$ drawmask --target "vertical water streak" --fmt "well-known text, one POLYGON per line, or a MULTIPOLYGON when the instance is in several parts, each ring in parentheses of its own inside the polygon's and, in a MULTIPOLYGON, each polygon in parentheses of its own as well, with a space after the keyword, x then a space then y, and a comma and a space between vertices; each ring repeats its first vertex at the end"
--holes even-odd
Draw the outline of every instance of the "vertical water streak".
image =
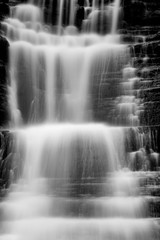
POLYGON ((96 10, 97 8, 97 0, 93 0, 92 5, 92 12, 96 10))
POLYGON ((17 127, 17 126, 21 125, 21 113, 19 109, 17 95, 17 90, 16 77, 16 73, 15 64, 17 61, 17 57, 15 53, 16 49, 12 49, 12 45, 10 48, 10 64, 9 62, 10 68, 10 86, 8 87, 9 89, 9 102, 11 119, 12 125, 17 127))
POLYGON ((61 70, 63 81, 63 92, 62 101, 63 103, 61 107, 63 119, 65 119, 71 121, 84 121, 88 119, 86 111, 87 105, 87 99, 89 79, 91 60, 92 60, 91 55, 87 49, 85 53, 85 49, 80 47, 70 48, 72 47, 64 47, 62 48, 61 48, 59 53, 60 53, 61 70))
POLYGON ((120 7, 120 0, 114 0, 113 7, 112 19, 111 34, 116 34, 118 22, 119 13, 120 7))
POLYGON ((56 77, 56 56, 57 58, 56 49, 54 48, 46 47, 44 50, 46 66, 46 73, 45 77, 46 85, 46 90, 45 94, 46 100, 46 120, 49 121, 55 121, 56 117, 56 109, 55 111, 56 97, 55 87, 56 77))
POLYGON ((75 19, 75 0, 70 0, 70 5, 69 18, 69 25, 74 25, 75 19))
POLYGON ((103 10, 104 12, 104 5, 105 7, 104 0, 101 0, 101 7, 100 7, 102 12, 103 10))
POLYGON ((91 15, 91 24, 90 31, 92 32, 96 32, 96 26, 98 18, 99 11, 98 8, 97 4, 97 0, 93 0, 92 5, 92 9, 90 17, 91 15))
POLYGON ((100 32, 103 33, 104 17, 104 13, 105 11, 104 6, 105 8, 104 0, 101 0, 101 8, 100 6, 101 10, 101 16, 100 14, 101 21, 100 19, 101 24, 101 28, 100 32))
POLYGON ((64 4, 64 0, 60 0, 59 3, 59 9, 58 13, 59 11, 58 22, 58 35, 60 35, 62 30, 63 18, 63 12, 64 4))
MULTIPOLYGON (((34 90, 33 88, 34 96, 34 97, 31 102, 30 108, 30 112, 29 121, 32 122, 37 122, 40 118, 40 83, 38 69, 39 71, 38 64, 39 66, 39 61, 40 57, 38 53, 37 48, 34 48, 32 52, 32 55, 30 60, 32 59, 33 68, 31 72, 31 77, 33 80, 34 90)), ((27 99, 27 96, 26 97, 27 99)))
POLYGON ((46 0, 42 0, 42 8, 44 11, 45 5, 46 0))
POLYGON ((90 6, 89 0, 85 0, 85 6, 88 7, 90 6))
MULTIPOLYGON (((11 110, 11 114, 15 119, 14 115, 17 111, 19 112, 20 110, 22 119, 26 119, 27 121, 30 110, 30 101, 32 98, 33 90, 35 85, 34 84, 32 77, 32 47, 29 43, 21 42, 19 44, 16 42, 12 44, 10 48, 10 67, 11 71, 10 76, 11 80, 10 82, 14 92, 14 96, 17 110, 14 113, 12 108, 11 110), (25 75, 23 75, 23 69, 25 69, 25 75), (27 98, 24 97, 27 95, 27 98), (28 81, 25 80, 27 79, 28 81)), ((17 118, 17 122, 14 124, 17 125, 19 121, 17 118)))

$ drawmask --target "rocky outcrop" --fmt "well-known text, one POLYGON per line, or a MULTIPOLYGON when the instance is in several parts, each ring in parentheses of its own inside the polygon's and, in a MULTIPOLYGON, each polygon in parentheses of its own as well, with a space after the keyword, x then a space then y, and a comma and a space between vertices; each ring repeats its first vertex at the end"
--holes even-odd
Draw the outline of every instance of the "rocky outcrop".
POLYGON ((140 98, 144 108, 144 113, 140 116, 141 120, 141 125, 146 125, 150 126, 155 125, 159 125, 160 123, 160 111, 159 113, 160 105, 160 97, 159 93, 160 85, 159 79, 160 75, 160 56, 159 52, 160 48, 159 34, 160 32, 156 33, 158 34, 151 34, 148 36, 144 36, 144 42, 140 43, 136 43, 132 44, 131 49, 132 47, 132 53, 133 65, 137 70, 137 76, 139 77, 139 81, 137 91, 138 97, 140 98))
POLYGON ((0 128, 3 126, 7 125, 8 117, 8 106, 7 87, 7 74, 8 56, 8 49, 9 45, 8 41, 1 35, 3 34, 1 30, 1 22, 5 17, 9 16, 10 13, 9 0, 0 0, 0 128))
POLYGON ((126 28, 119 31, 122 33, 122 40, 127 43, 131 45, 131 52, 133 67, 137 68, 137 75, 139 78, 138 86, 135 87, 135 96, 139 98, 142 106, 143 104, 143 110, 140 115, 140 124, 150 126, 160 125, 160 93, 159 95, 160 87, 160 83, 159 79, 160 75, 160 2, 155 0, 151 1, 146 0, 136 1, 131 0, 127 1, 124 0, 124 13, 123 26, 126 28))

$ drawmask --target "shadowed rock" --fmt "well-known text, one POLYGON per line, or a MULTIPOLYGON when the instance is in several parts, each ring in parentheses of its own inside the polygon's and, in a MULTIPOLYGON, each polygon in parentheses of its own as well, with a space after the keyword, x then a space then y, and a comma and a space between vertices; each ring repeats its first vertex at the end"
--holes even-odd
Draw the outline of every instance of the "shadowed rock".
POLYGON ((8 4, 6 4, 10 2, 7 0, 1 0, 0 3, 0 21, 3 20, 7 15, 8 17, 10 13, 10 9, 8 4))

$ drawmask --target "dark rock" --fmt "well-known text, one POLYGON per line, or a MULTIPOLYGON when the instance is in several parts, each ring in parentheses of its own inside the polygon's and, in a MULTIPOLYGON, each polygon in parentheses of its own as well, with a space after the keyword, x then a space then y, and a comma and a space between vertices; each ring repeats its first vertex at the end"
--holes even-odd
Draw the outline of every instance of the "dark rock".
POLYGON ((155 47, 155 49, 154 49, 156 57, 158 57, 159 59, 160 55, 160 43, 158 43, 155 47))
POLYGON ((157 75, 160 74, 160 67, 152 66, 154 67, 143 67, 140 71, 140 73, 139 73, 142 78, 151 78, 159 76, 157 75))
POLYGON ((10 183, 10 180, 12 168, 12 163, 14 155, 13 152, 13 135, 8 131, 1 131, 0 134, 0 196, 7 191, 4 191, 9 187, 10 183))
POLYGON ((135 39, 133 35, 131 34, 125 34, 121 35, 121 41, 125 43, 133 43, 135 39))
MULTIPOLYGON (((125 34, 128 35, 129 34, 127 29, 127 27, 123 27, 121 29, 118 30, 118 32, 119 34, 122 35, 122 36, 125 35, 125 34)), ((123 21, 122 21, 123 22, 123 21)), ((123 23, 122 24, 123 24, 123 23)))
POLYGON ((124 19, 128 24, 135 25, 142 25, 142 21, 145 15, 146 10, 145 5, 142 1, 138 1, 131 3, 126 5, 126 3, 124 6, 124 19))
POLYGON ((84 7, 77 7, 77 10, 75 20, 75 25, 79 28, 77 29, 81 29, 83 18, 84 20, 84 13, 85 15, 84 11, 84 7))
POLYGON ((77 2, 79 6, 84 6, 85 0, 78 0, 77 2))
POLYGON ((8 100, 7 79, 7 75, 6 71, 8 59, 8 49, 9 45, 7 40, 4 37, 0 36, 0 126, 8 125, 7 124, 9 116, 8 105, 8 100))
POLYGON ((146 42, 156 41, 160 41, 160 32, 159 32, 156 34, 147 36, 146 38, 146 42))
POLYGON ((7 5, 7 1, 3 1, 1 2, 0 3, 0 20, 3 20, 7 15, 8 17, 10 13, 10 9, 8 3, 7 5))
POLYGON ((123 0, 122 3, 123 3, 123 7, 130 6, 132 2, 132 0, 123 0))
POLYGON ((0 3, 4 3, 8 4, 9 2, 9 0, 0 0, 0 3))
POLYGON ((157 10, 153 12, 149 12, 144 19, 144 24, 147 25, 156 26, 154 25, 159 25, 160 17, 160 10, 157 10))
POLYGON ((7 78, 6 80, 7 74, 6 67, 5 66, 0 64, 0 84, 2 84, 6 85, 7 83, 7 78))
POLYGON ((149 96, 148 94, 146 95, 149 99, 150 96, 153 100, 153 98, 157 98, 157 101, 146 101, 144 98, 144 114, 142 119, 141 120, 141 124, 149 126, 156 126, 156 125, 158 126, 160 122, 160 105, 159 107, 160 103, 159 104, 160 100, 160 97, 153 93, 152 92, 149 96))
POLYGON ((0 34, 0 64, 7 64, 8 60, 8 50, 9 44, 7 40, 2 36, 0 34))
POLYGON ((142 56, 143 52, 143 44, 133 44, 135 45, 130 45, 130 51, 131 57, 137 57, 138 58, 142 56))
POLYGON ((153 41, 149 42, 144 42, 130 45, 131 55, 132 57, 143 58, 145 61, 146 56, 148 57, 146 58, 151 58, 160 57, 160 42, 158 41, 153 41))
POLYGON ((0 126, 3 127, 1 126, 6 126, 8 122, 9 116, 8 100, 8 96, 7 98, 8 93, 7 86, 0 84, 0 126))

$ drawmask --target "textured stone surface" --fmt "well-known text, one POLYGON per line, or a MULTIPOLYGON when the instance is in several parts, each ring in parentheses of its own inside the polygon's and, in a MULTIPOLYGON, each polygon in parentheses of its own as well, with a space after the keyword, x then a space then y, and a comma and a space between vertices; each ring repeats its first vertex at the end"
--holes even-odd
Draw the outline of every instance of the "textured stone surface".
POLYGON ((7 82, 7 73, 8 55, 8 49, 9 45, 7 40, 3 37, 0 34, 0 127, 3 126, 7 125, 9 115, 8 110, 8 99, 7 82))
POLYGON ((6 192, 10 184, 10 181, 12 177, 13 167, 12 162, 13 164, 13 135, 8 131, 3 130, 5 131, 0 131, 0 197, 4 195, 5 195, 6 192))
POLYGON ((131 52, 133 61, 133 65, 137 70, 137 74, 140 78, 138 95, 141 99, 141 101, 144 105, 144 111, 140 118, 141 125, 160 125, 160 96, 159 92, 160 82, 160 22, 160 1, 155 0, 151 1, 147 0, 137 1, 131 1, 123 1, 124 5, 124 12, 125 30, 120 30, 123 34, 123 41, 130 44, 131 48, 131 52))

